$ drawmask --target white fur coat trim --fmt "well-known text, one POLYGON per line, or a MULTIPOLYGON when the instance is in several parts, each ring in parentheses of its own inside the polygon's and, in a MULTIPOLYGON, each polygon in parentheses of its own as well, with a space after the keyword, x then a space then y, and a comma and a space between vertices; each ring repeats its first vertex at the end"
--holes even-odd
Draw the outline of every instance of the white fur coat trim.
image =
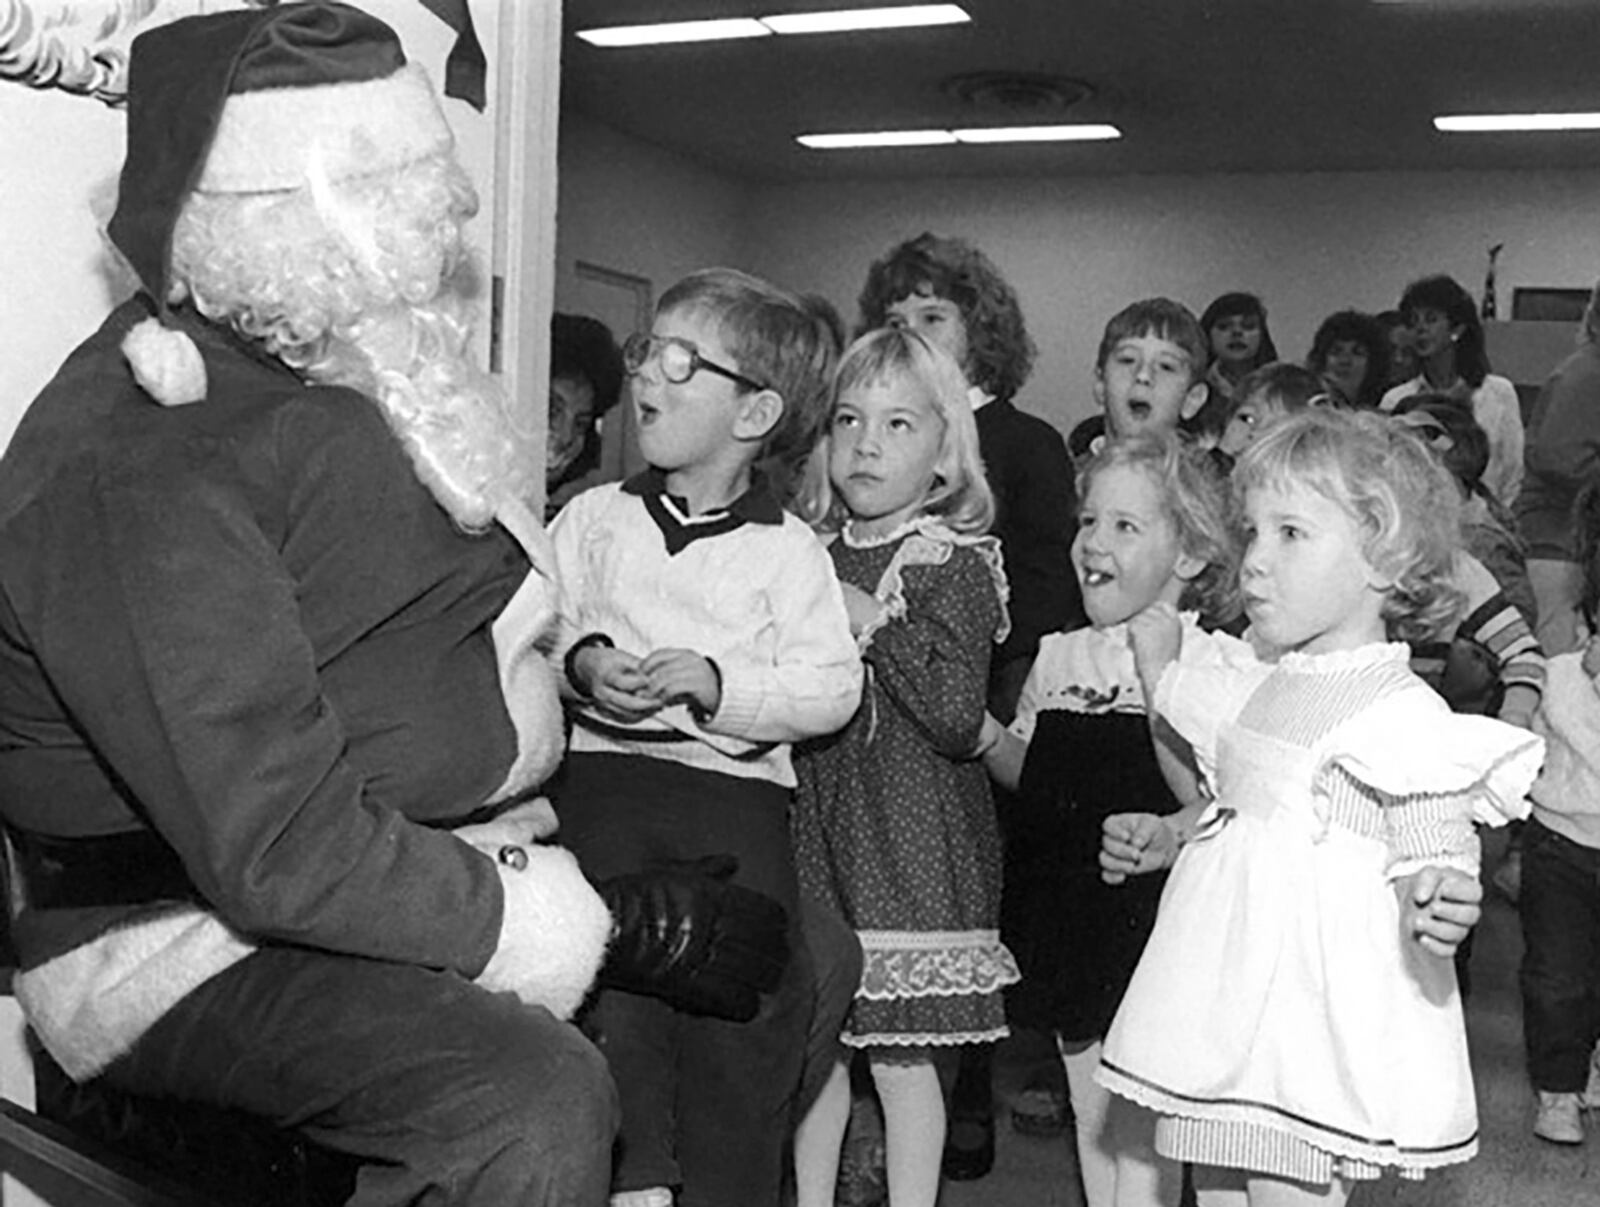
POLYGON ((251 193, 291 190, 305 185, 314 171, 330 181, 388 170, 451 150, 454 138, 424 70, 413 63, 382 79, 290 88, 263 89, 228 96, 197 188, 204 192, 251 193))
POLYGON ((206 981, 257 950, 214 915, 191 905, 113 930, 14 978, 14 993, 28 1021, 51 1056, 75 1082, 93 1078, 126 1051, 177 1002, 206 981))
POLYGON ((560 1019, 570 1018, 579 1007, 598 974, 611 933, 612 917, 599 895, 583 875, 573 854, 559 847, 524 846, 528 861, 522 870, 497 862, 504 895, 503 917, 497 950, 475 982, 489 990, 513 992, 526 1003, 543 1006, 560 1019))

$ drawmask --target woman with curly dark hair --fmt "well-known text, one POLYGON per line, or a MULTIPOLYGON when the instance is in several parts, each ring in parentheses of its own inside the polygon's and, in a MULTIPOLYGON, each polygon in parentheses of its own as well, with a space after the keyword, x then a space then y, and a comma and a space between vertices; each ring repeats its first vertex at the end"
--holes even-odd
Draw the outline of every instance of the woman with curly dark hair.
POLYGON ((1318 327, 1305 366, 1320 376, 1338 404, 1353 409, 1375 409, 1387 385, 1390 361, 1390 343, 1386 331, 1374 316, 1348 308, 1329 315, 1318 327))

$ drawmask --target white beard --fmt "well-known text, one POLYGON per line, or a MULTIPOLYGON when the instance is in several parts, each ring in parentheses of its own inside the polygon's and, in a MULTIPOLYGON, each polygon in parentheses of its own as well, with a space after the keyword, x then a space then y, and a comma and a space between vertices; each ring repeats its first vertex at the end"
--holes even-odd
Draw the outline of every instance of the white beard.
POLYGON ((316 363, 301 369, 310 380, 353 387, 375 399, 410 458, 418 477, 462 529, 479 532, 490 524, 501 501, 514 498, 530 505, 537 489, 540 443, 533 436, 531 423, 520 423, 501 385, 474 363, 467 344, 471 329, 466 306, 448 290, 423 304, 398 304, 366 315, 345 335, 330 337, 316 363))

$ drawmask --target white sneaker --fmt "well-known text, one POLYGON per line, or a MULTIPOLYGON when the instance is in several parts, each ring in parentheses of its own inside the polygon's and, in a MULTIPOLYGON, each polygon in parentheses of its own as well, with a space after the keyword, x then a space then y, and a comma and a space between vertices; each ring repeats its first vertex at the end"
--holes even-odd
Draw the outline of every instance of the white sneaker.
POLYGON ((1584 1140, 1584 1131, 1580 1106, 1580 1095, 1576 1093, 1538 1091, 1538 1111, 1533 1130, 1536 1136, 1554 1143, 1574 1145, 1582 1144, 1584 1140))
POLYGON ((1580 1097, 1580 1106, 1586 1109, 1600 1111, 1600 1043, 1598 1043, 1592 1054, 1586 1087, 1580 1097))

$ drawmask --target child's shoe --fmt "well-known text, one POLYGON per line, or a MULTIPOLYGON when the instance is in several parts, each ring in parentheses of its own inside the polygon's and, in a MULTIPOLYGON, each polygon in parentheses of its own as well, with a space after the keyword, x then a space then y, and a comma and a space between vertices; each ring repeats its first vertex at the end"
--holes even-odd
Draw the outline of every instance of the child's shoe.
POLYGON ((1540 1090, 1538 1094, 1538 1110, 1533 1130, 1536 1136, 1554 1143, 1572 1145, 1583 1144, 1584 1132, 1580 1105, 1581 1094, 1572 1092, 1553 1092, 1540 1090))
POLYGON ((1597 1044, 1591 1055, 1591 1062, 1586 1087, 1581 1096, 1580 1104, 1584 1109, 1600 1111, 1600 1043, 1597 1044))

